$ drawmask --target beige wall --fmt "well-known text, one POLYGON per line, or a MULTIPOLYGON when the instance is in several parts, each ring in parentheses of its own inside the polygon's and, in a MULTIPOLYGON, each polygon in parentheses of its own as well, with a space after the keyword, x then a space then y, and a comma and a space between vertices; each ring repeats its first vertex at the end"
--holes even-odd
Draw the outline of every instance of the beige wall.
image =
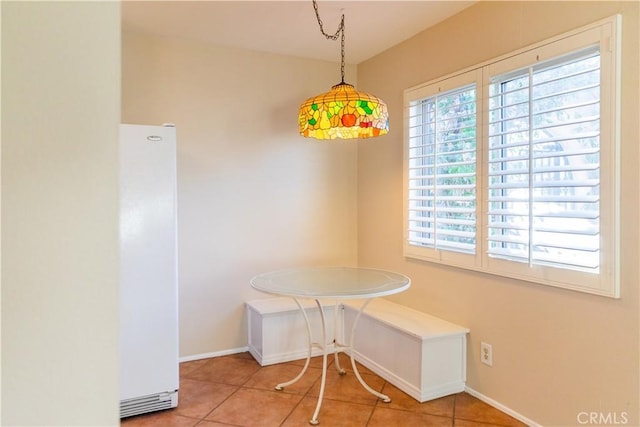
MULTIPOLYGON (((297 134, 297 107, 306 98, 327 90, 340 79, 338 64, 214 46, 181 40, 157 38, 125 32, 123 43, 123 122, 144 124, 175 123, 178 137, 178 205, 180 325, 180 356, 185 357, 226 351, 247 346, 244 301, 267 296, 251 289, 248 281, 260 272, 304 265, 355 265, 357 256, 356 195, 356 146, 347 142, 323 143, 302 138, 297 134)), ((354 67, 348 67, 347 76, 355 76, 354 67)))
POLYGON ((0 423, 4 426, 105 426, 118 424, 118 243, 117 148, 120 113, 120 5, 116 2, 10 2, 2 1, 2 400, 2 416, 0 423))
POLYGON ((461 324, 470 328, 468 355, 468 386, 532 420, 545 425, 576 425, 579 411, 617 413, 619 422, 623 412, 627 412, 628 425, 639 425, 638 407, 639 349, 639 196, 639 73, 639 14, 637 2, 481 2, 450 19, 358 66, 359 88, 376 94, 388 102, 391 118, 391 132, 384 140, 358 145, 358 265, 384 267, 407 273, 413 280, 412 289, 392 299, 399 302, 461 324), (407 259, 402 254, 403 216, 402 158, 403 154, 402 103, 403 90, 555 35, 618 13, 623 15, 622 123, 622 203, 621 298, 617 300, 554 288, 407 259), (479 349, 481 340, 493 345, 494 366, 488 367, 480 363, 479 349))

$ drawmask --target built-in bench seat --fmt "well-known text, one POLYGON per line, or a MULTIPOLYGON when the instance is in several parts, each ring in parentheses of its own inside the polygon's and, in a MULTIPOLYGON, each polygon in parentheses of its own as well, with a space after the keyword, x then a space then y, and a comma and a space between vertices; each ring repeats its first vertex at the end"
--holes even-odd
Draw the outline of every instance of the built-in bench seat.
MULTIPOLYGON (((355 335, 354 356, 357 361, 417 400, 421 402, 464 391, 466 376, 466 336, 468 329, 416 310, 382 299, 376 299, 371 301, 359 319, 355 335)), ((304 358, 308 352, 306 327, 303 316, 292 298, 269 298, 246 302, 249 328, 249 351, 261 365, 265 365, 304 358)), ((327 322, 327 332, 333 336, 335 317, 338 342, 349 343, 353 323, 363 300, 341 302, 338 306, 338 316, 334 317, 334 304, 323 305, 327 322)), ((311 321, 314 340, 320 339, 321 330, 318 308, 313 300, 302 300, 311 321)), ((319 354, 319 349, 314 349, 314 355, 319 354)))
MULTIPOLYGON (((293 299, 288 297, 276 297, 272 298, 259 299, 246 302, 248 325, 249 353, 263 366, 306 358, 308 354, 308 340, 307 327, 299 308, 293 299)), ((299 299, 305 309, 309 318, 313 336, 316 341, 320 340, 322 331, 319 310, 314 300, 308 299, 299 299)), ((334 326, 334 312, 335 304, 322 303, 325 314, 327 325, 327 332, 333 336, 334 326)), ((320 349, 315 347, 312 353, 313 357, 322 354, 320 349)), ((340 318, 338 326, 342 331, 342 322, 340 318)))
MULTIPOLYGON (((468 329, 436 317, 384 299, 375 299, 370 302, 359 319, 355 335, 354 350, 355 359, 374 372, 420 402, 430 400, 463 391, 465 387, 466 375, 466 336, 468 329)), ((363 301, 343 302, 345 339, 350 339, 352 324, 363 301)))

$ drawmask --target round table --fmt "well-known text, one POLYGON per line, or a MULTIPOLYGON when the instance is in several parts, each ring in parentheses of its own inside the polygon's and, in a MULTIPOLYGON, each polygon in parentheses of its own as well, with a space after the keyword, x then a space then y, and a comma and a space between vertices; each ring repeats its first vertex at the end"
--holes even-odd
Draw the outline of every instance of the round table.
MULTIPOLYGON (((410 287, 411 280, 402 274, 378 269, 349 267, 315 267, 284 270, 265 273, 255 276, 250 282, 252 287, 260 291, 281 296, 287 296, 294 299, 304 317, 307 327, 309 350, 305 364, 300 373, 293 379, 275 386, 276 390, 281 390, 299 380, 308 368, 313 348, 318 347, 323 351, 323 361, 320 391, 316 408, 310 423, 314 425, 319 423, 318 417, 325 389, 327 366, 327 358, 329 346, 333 346, 336 366, 341 375, 346 373, 339 365, 338 352, 352 349, 358 319, 370 301, 374 298, 395 294, 404 291, 410 287), (364 301, 353 322, 349 346, 338 342, 334 334, 333 340, 327 342, 326 320, 320 299, 332 299, 336 301, 336 307, 340 299, 363 299, 364 301), (311 327, 307 313, 300 301, 301 297, 314 299, 318 307, 322 323, 322 342, 313 342, 311 327)), ((350 351, 352 368, 358 380, 366 390, 386 402, 391 402, 389 397, 371 388, 362 378, 358 370, 353 356, 354 352, 350 351)), ((337 317, 337 306, 333 313, 337 317)))

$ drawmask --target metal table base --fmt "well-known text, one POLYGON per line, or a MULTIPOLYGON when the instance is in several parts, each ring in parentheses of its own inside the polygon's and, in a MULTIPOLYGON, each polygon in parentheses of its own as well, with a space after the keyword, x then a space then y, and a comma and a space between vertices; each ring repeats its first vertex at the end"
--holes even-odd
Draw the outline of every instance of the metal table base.
POLYGON ((316 407, 313 415, 309 423, 313 425, 319 424, 318 416, 321 408, 325 389, 329 349, 332 345, 336 367, 340 375, 345 375, 346 371, 340 365, 338 354, 347 350, 349 351, 353 371, 363 388, 386 403, 392 402, 388 396, 373 389, 364 381, 357 368, 354 356, 354 340, 357 323, 363 311, 372 299, 366 299, 360 308, 354 320, 351 330, 350 341, 349 346, 337 341, 337 335, 338 301, 336 301, 334 311, 334 325, 333 340, 330 342, 327 341, 326 319, 323 307, 319 299, 314 299, 319 310, 322 326, 322 342, 314 342, 313 339, 310 321, 306 311, 298 298, 292 297, 295 301, 303 315, 306 324, 309 349, 305 364, 299 374, 294 378, 286 382, 281 383, 275 386, 275 389, 281 391, 286 387, 295 383, 303 377, 309 366, 313 348, 321 348, 323 355, 322 372, 320 390, 316 407))

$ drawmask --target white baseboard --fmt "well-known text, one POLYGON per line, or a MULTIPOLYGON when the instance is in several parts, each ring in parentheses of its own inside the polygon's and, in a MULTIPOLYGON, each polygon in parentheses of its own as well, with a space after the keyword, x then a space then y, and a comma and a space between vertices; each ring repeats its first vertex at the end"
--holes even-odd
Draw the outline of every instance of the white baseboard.
POLYGON ((239 348, 224 350, 216 352, 206 353, 180 357, 179 360, 180 363, 210 358, 215 357, 223 356, 245 352, 249 350, 247 346, 239 348))
POLYGON ((498 402, 467 386, 466 385, 465 391, 469 394, 511 416, 531 427, 541 427, 541 425, 498 402))

